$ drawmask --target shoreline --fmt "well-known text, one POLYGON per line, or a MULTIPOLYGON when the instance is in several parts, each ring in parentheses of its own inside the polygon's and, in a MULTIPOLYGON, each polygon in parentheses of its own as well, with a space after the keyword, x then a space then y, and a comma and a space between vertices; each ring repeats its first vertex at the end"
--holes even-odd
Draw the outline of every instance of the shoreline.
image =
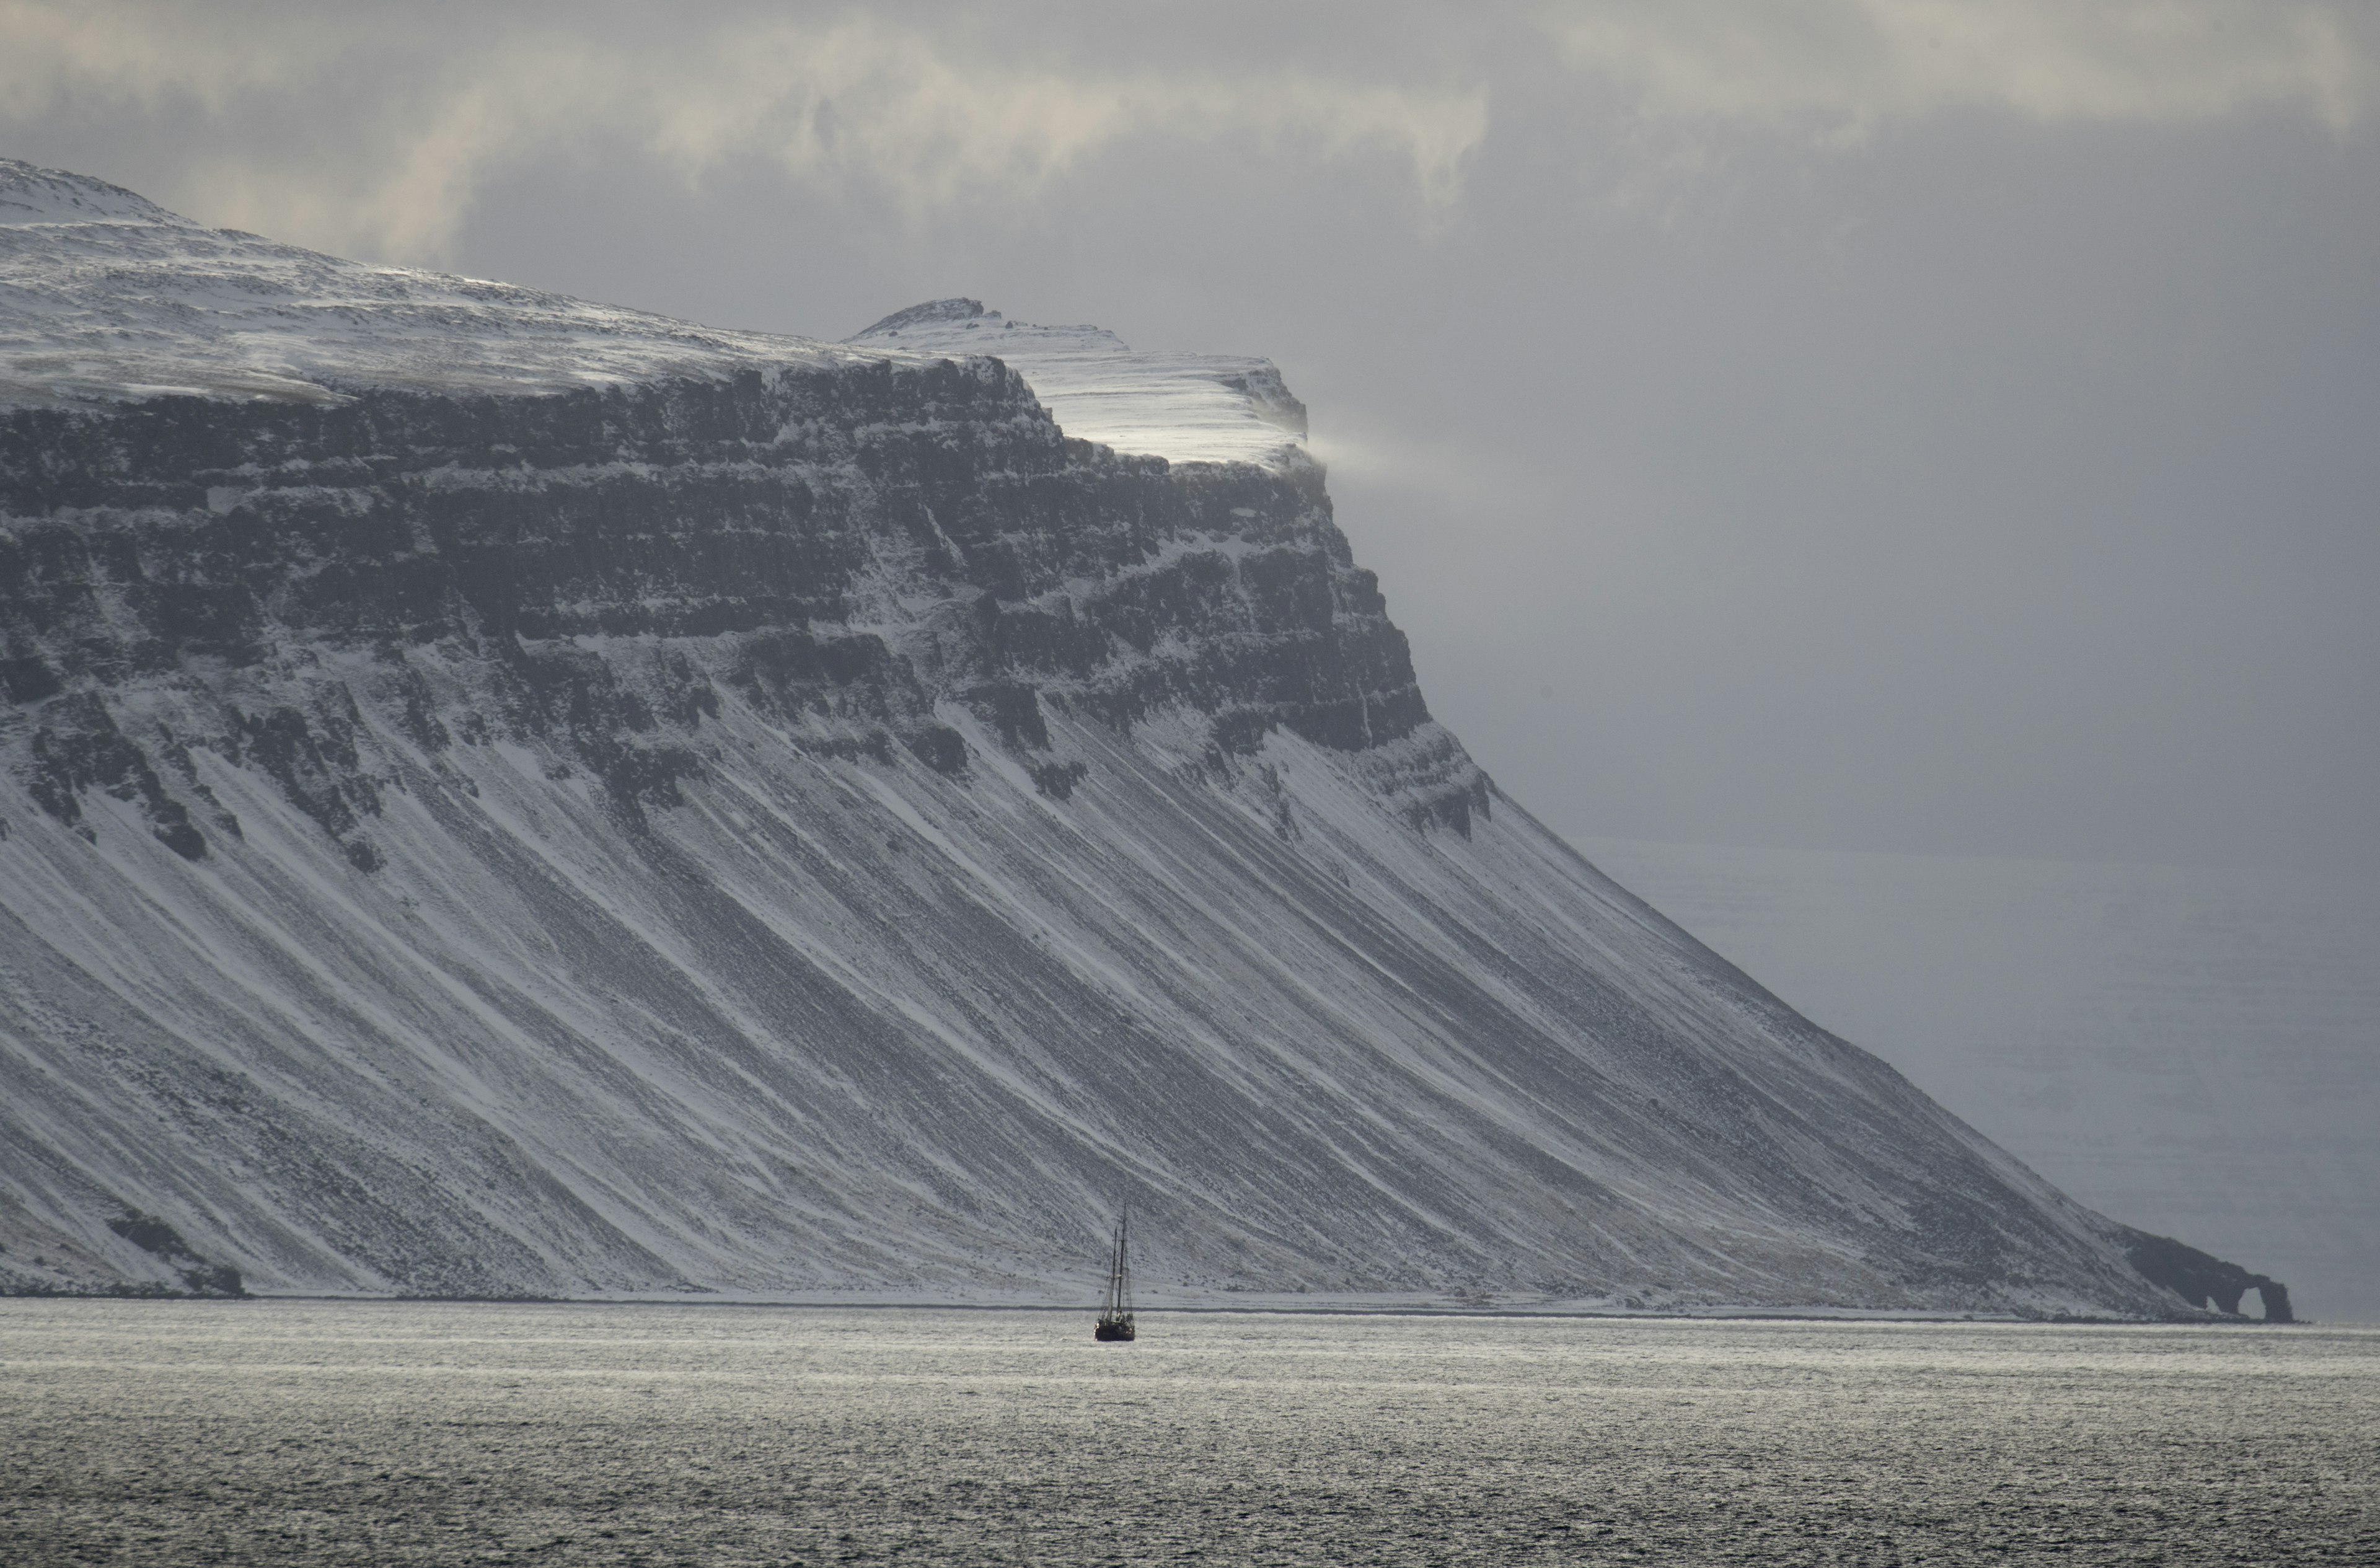
MULTIPOLYGON (((2288 1322, 2213 1314, 2154 1319, 2056 1313, 2038 1315, 1897 1308, 1735 1307, 1658 1309, 1555 1304, 1497 1305, 1402 1301, 1370 1304, 1341 1298, 1316 1303, 1269 1297, 1251 1302, 1164 1301, 1136 1307, 1137 1315, 1580 1319, 1622 1322, 1741 1322, 2083 1327, 2341 1327, 2302 1319, 2288 1322)), ((660 1307, 788 1311, 980 1312, 1096 1315, 1097 1303, 910 1299, 843 1300, 783 1295, 711 1292, 686 1295, 386 1295, 358 1293, 249 1292, 237 1295, 177 1293, 111 1293, 48 1290, 0 1293, 0 1304, 19 1300, 115 1302, 194 1305, 352 1305, 634 1307, 660 1307)))

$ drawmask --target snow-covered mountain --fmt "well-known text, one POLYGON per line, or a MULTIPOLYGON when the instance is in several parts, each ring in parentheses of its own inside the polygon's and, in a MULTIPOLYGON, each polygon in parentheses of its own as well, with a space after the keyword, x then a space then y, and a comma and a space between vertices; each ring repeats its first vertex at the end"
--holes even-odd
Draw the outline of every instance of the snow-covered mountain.
POLYGON ((1145 1282, 1175 1299, 1232 1292, 1633 1304, 2175 1314, 2256 1278, 2076 1206, 1866 1053, 1813 1027, 1581 859, 1499 792, 1428 711, 1376 582, 1351 559, 1289 393, 1263 362, 1137 354, 1096 330, 1017 327, 965 300, 905 310, 845 346, 724 333, 487 283, 357 265, 191 224, 96 180, 0 164, 0 1285, 179 1285, 483 1294, 721 1291, 1071 1300, 1097 1280, 1104 1226, 1130 1200, 1145 1282))

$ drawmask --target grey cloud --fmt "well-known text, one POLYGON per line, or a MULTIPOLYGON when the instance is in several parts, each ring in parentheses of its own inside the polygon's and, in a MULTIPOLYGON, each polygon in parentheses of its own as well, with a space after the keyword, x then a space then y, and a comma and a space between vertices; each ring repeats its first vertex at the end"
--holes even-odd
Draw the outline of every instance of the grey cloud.
POLYGON ((2357 123, 2372 107, 2380 19, 2369 5, 2271 0, 1784 0, 1755 6, 1734 0, 1579 0, 1548 7, 1541 16, 1573 67, 1630 89, 1647 115, 1804 125, 1840 136, 1888 120, 1959 109, 2001 110, 2038 120, 2180 123, 2271 109, 2308 113, 2337 128, 2357 123))
POLYGON ((1383 157, 1399 168, 1414 227, 1444 228, 1497 114, 1526 119, 1527 79, 1548 44, 1603 113, 1575 131, 1566 153, 1607 201, 1658 206, 1733 155, 1696 135, 1717 126, 1840 142, 1887 122, 1957 109, 1992 108, 2045 120, 2188 122, 2260 110, 2301 112, 2344 128, 2369 111, 2380 30, 2368 7, 2235 0, 2115 0, 2100 5, 1954 0, 1584 0, 1537 8, 1488 6, 1458 28, 1436 6, 1203 7, 1119 21, 1111 7, 1042 4, 990 10, 910 6, 636 9, 150 5, 116 0, 0 0, 0 127, 130 119, 169 187, 153 193, 216 220, 389 261, 445 262, 475 201, 510 172, 569 155, 647 158, 693 186, 755 161, 812 195, 879 201, 915 226, 953 213, 1017 215, 1095 161, 1139 147, 1232 142, 1318 170, 1383 157))
POLYGON ((1323 165, 1374 152, 1398 161, 1424 209, 1449 203, 1486 129, 1487 92, 1477 84, 1419 82, 1293 61, 1084 59, 1038 47, 1041 34, 994 30, 868 7, 692 10, 662 28, 637 23, 595 30, 570 14, 482 18, 427 36, 389 10, 292 14, 244 31, 204 9, 18 0, 1 11, 0 118, 30 123, 94 104, 161 116, 177 106, 220 123, 269 107, 371 128, 346 144, 249 142, 232 158, 195 156, 167 196, 200 208, 211 219, 389 259, 444 261, 472 202, 488 182, 539 158, 592 143, 651 156, 690 183, 738 160, 764 160, 798 186, 832 195, 864 184, 911 217, 1028 199, 1086 160, 1135 141, 1251 140, 1271 155, 1323 165))

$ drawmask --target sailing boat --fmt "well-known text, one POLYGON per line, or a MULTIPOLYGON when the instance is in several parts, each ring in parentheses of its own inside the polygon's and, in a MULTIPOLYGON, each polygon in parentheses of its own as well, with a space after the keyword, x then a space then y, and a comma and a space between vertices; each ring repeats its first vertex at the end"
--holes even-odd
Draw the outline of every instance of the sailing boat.
POLYGON ((1135 1316, 1132 1309, 1129 1265, 1127 1257, 1128 1205, 1115 1231, 1105 1300, 1095 1329, 1095 1340, 1130 1342, 1135 1338, 1135 1316))

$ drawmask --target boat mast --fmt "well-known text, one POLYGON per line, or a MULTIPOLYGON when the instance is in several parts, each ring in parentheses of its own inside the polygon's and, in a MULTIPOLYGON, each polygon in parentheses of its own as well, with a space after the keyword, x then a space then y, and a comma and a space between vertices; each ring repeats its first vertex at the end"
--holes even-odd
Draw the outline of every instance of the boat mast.
POLYGON ((1113 1243, 1102 1313, 1102 1321, 1120 1321, 1129 1317, 1131 1297, 1127 1243, 1129 1216, 1127 1206, 1113 1234, 1113 1243))
MULTIPOLYGON (((1111 1246, 1109 1277, 1106 1282, 1102 1309, 1102 1321, 1111 1320, 1116 1313, 1117 1282, 1117 1248, 1111 1246)), ((1120 1229, 1117 1235, 1120 1240, 1120 1229)))

